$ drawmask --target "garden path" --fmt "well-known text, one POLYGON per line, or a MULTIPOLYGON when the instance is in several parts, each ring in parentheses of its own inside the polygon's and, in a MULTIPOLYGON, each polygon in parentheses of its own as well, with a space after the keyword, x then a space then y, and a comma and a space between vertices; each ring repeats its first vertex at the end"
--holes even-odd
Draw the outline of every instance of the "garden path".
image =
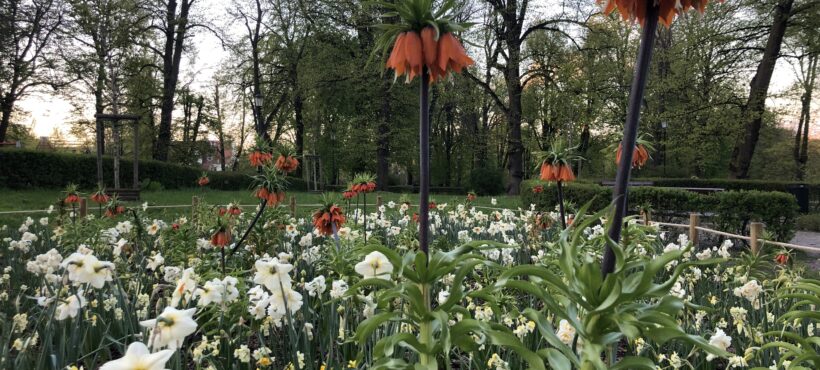
MULTIPOLYGON (((794 237, 790 242, 792 244, 808 246, 815 247, 820 247, 820 232, 797 231, 794 237)), ((807 261, 807 264, 815 271, 820 271, 820 253, 806 253, 810 257, 811 261, 807 261)))

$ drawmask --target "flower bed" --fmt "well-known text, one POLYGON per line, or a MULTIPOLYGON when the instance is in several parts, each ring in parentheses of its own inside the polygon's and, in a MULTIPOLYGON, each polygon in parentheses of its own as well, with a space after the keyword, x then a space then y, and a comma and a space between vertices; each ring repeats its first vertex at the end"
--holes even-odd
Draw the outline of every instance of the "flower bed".
POLYGON ((801 272, 788 267, 787 254, 753 256, 726 244, 691 251, 685 238, 630 224, 623 232, 629 242, 619 253, 618 269, 601 281, 599 261, 605 238, 599 215, 576 214, 567 233, 555 228, 557 215, 523 210, 478 211, 467 204, 430 206, 434 247, 427 270, 419 266, 413 208, 403 204, 390 203, 367 214, 367 239, 364 243, 364 214, 347 209, 336 238, 314 229, 314 220, 290 217, 282 206, 265 211, 242 249, 226 258, 223 274, 220 249, 210 238, 223 226, 235 241, 253 215, 202 203, 190 216, 164 220, 148 218, 140 209, 128 209, 124 214, 109 218, 73 219, 69 213, 2 227, 4 272, 2 295, 4 368, 48 369, 72 366, 109 369, 134 368, 139 360, 155 360, 158 368, 246 369, 395 368, 415 363, 421 356, 433 356, 439 367, 504 369, 537 368, 653 368, 742 368, 755 366, 781 368, 790 361, 811 368, 817 364, 816 313, 818 282, 801 280, 801 272), (430 284, 432 307, 419 307, 419 284, 430 284), (425 344, 420 333, 429 329, 434 340, 425 344))

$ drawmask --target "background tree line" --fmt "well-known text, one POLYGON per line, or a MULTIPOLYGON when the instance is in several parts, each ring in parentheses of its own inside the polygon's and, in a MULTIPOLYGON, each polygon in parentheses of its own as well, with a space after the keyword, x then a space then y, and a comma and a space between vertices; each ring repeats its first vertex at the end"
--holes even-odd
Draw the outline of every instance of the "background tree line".
MULTIPOLYGON (((96 125, 84 115, 90 105, 96 112, 141 114, 142 152, 155 159, 191 164, 217 140, 222 170, 242 170, 242 153, 258 139, 290 146, 297 155, 314 154, 321 158, 323 179, 332 183, 342 182, 358 171, 376 172, 380 186, 412 184, 417 178, 417 82, 408 85, 382 70, 381 56, 371 54, 383 11, 375 3, 353 0, 233 0, 229 3, 206 3, 202 0, 2 0, 0 22, 0 142, 24 136, 18 102, 33 92, 48 91, 72 100, 81 118, 72 123, 72 134, 92 142, 96 125), (185 61, 212 57, 212 50, 197 50, 195 39, 216 38, 228 56, 206 82, 185 61), (258 113, 253 106, 257 94, 264 102, 258 113), (225 158, 225 148, 234 148, 234 157, 225 158)), ((462 36, 477 65, 465 74, 434 85, 431 97, 433 185, 517 193, 521 181, 534 173, 533 151, 545 150, 556 139, 576 144, 586 160, 576 167, 583 178, 607 178, 614 174, 614 150, 624 119, 638 34, 635 27, 601 14, 601 7, 591 0, 463 0, 459 4, 466 19, 477 24, 462 36)), ((820 55, 820 0, 733 0, 714 4, 704 15, 692 14, 659 31, 641 127, 654 144, 653 160, 637 176, 714 177, 820 180, 820 165, 810 159, 820 154, 820 145, 810 139, 816 109, 812 105, 820 55), (776 97, 770 90, 776 65, 791 72, 795 85, 776 97)))

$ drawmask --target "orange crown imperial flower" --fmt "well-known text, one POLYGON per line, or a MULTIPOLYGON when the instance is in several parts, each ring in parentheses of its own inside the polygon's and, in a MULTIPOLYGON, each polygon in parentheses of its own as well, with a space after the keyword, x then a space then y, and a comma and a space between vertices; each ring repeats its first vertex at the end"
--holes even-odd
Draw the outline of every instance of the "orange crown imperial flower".
POLYGON ((334 228, 337 232, 346 220, 341 208, 334 204, 316 211, 313 216, 313 223, 315 228, 323 235, 327 236, 333 234, 334 228))
MULTIPOLYGON (((704 12, 709 0, 654 0, 659 9, 658 20, 663 24, 668 27, 671 23, 676 15, 682 14, 692 8, 697 10, 702 13, 704 12)), ((637 20, 640 24, 644 24, 647 12, 649 2, 645 0, 598 0, 599 3, 607 2, 604 11, 607 15, 617 9, 624 20, 637 20)), ((723 0, 718 1, 723 2, 723 0)))
POLYGON ((396 77, 406 75, 407 83, 426 72, 432 82, 445 77, 451 72, 460 73, 463 68, 475 63, 468 55, 460 41, 454 36, 454 32, 464 31, 469 24, 452 21, 460 17, 455 14, 456 2, 451 0, 436 2, 428 0, 406 0, 398 2, 382 4, 392 14, 400 18, 400 23, 379 25, 384 31, 377 41, 375 51, 380 51, 384 57, 390 51, 386 64, 386 69, 393 69, 396 77))

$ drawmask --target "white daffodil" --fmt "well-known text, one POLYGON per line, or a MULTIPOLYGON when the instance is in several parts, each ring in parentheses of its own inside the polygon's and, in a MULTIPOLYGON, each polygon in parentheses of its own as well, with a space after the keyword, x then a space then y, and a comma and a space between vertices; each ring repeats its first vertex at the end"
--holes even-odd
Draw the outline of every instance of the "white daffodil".
MULTIPOLYGON (((715 333, 714 333, 709 340, 709 344, 718 348, 725 350, 731 345, 732 338, 725 333, 722 329, 717 329, 715 333)), ((718 356, 712 354, 707 354, 707 361, 711 361, 718 356)))
POLYGON ((394 267, 389 261, 385 255, 377 251, 375 251, 368 254, 363 261, 356 264, 355 271, 365 278, 377 278, 389 280, 394 267))
POLYGON ((568 345, 571 345, 574 339, 576 332, 575 328, 566 320, 561 320, 559 323, 559 328, 556 333, 559 339, 564 343, 568 345))
POLYGON ((187 301, 196 290, 197 281, 197 277, 192 268, 188 268, 183 271, 182 277, 177 281, 177 285, 172 295, 170 306, 173 307, 177 307, 181 301, 185 300, 187 301))
POLYGON ((87 283, 98 289, 103 287, 105 282, 113 280, 112 272, 115 266, 110 262, 100 261, 91 254, 87 254, 75 252, 63 261, 61 265, 69 272, 69 279, 76 284, 83 284, 87 283))
POLYGON ((270 305, 268 309, 268 315, 276 317, 277 315, 282 316, 288 313, 292 314, 299 310, 303 304, 303 298, 301 294, 291 288, 283 286, 281 289, 277 289, 273 291, 270 297, 270 305))
POLYGON ((184 310, 178 310, 172 307, 166 307, 160 315, 155 319, 141 321, 139 325, 151 329, 149 342, 153 349, 163 348, 167 346, 170 349, 175 349, 179 347, 186 336, 192 334, 196 331, 197 325, 193 318, 196 308, 184 310))
POLYGON ((234 301, 238 297, 238 291, 236 287, 237 279, 229 276, 222 280, 215 278, 210 281, 206 282, 202 288, 198 288, 194 293, 194 297, 199 297, 198 306, 204 306, 213 303, 220 304, 218 303, 234 301))
POLYGON ((59 321, 64 320, 68 318, 73 318, 77 316, 79 312, 80 308, 86 306, 87 302, 81 289, 77 293, 69 296, 58 305, 55 309, 55 319, 59 321))
POLYGON ((155 271, 162 265, 164 264, 165 260, 161 253, 158 253, 148 259, 148 264, 147 262, 146 268, 150 270, 155 271))
POLYGON ((325 277, 321 275, 309 282, 305 284, 305 288, 308 292, 311 297, 316 297, 314 296, 320 295, 327 289, 325 277))
POLYGON ((138 342, 134 342, 128 346, 127 350, 123 357, 116 360, 109 361, 101 366, 99 370, 161 370, 165 369, 165 364, 174 354, 174 350, 163 350, 152 354, 144 343, 138 342))
POLYGON ((254 283, 263 285, 272 292, 280 291, 280 285, 285 288, 290 288, 291 286, 292 280, 288 273, 293 270, 293 265, 285 263, 280 263, 278 259, 274 258, 269 260, 258 260, 255 264, 256 272, 253 279, 254 283))

